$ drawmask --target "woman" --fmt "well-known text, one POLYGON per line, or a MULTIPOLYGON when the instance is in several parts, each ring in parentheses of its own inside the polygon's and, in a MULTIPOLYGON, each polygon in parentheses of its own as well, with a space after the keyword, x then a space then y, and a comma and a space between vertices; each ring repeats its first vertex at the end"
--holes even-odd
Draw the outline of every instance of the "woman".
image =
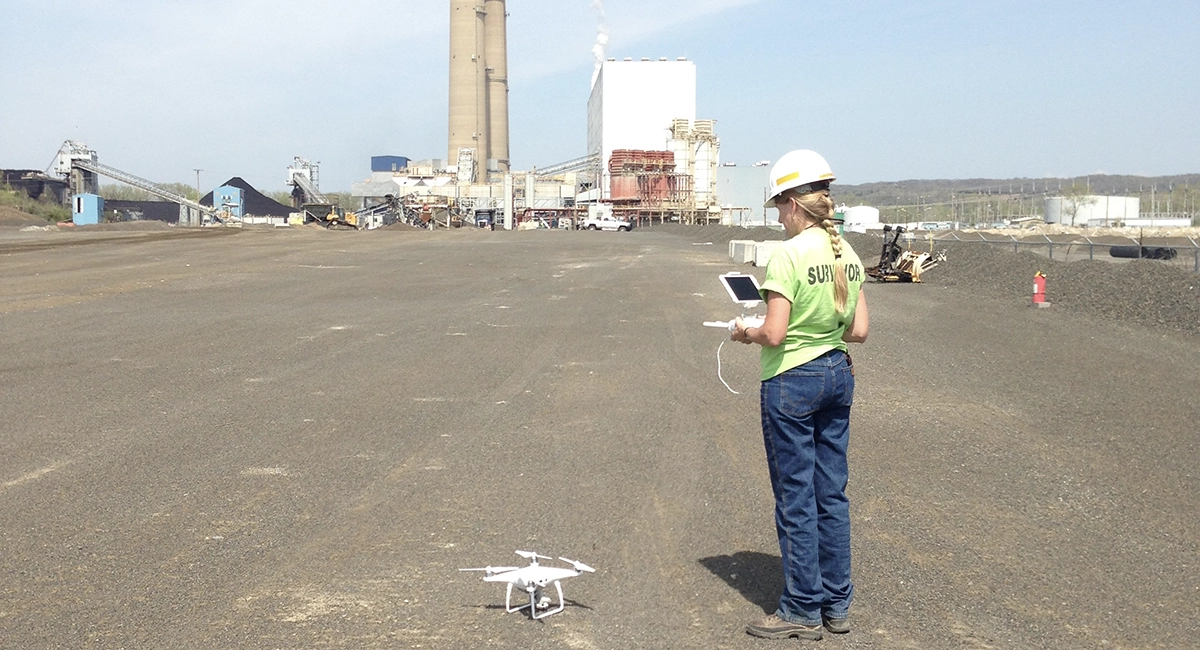
POLYGON ((776 613, 747 625, 747 632, 757 637, 821 639, 823 628, 834 634, 849 632, 848 613, 852 598, 849 504, 847 499, 849 418, 854 386, 853 368, 846 343, 866 341, 868 326, 867 304, 861 288, 864 275, 862 262, 838 232, 828 185, 835 179, 826 161, 813 151, 797 150, 784 155, 771 170, 771 195, 764 206, 777 208, 787 239, 770 258, 761 290, 768 309, 762 326, 747 328, 739 318, 731 335, 732 340, 761 345, 761 419, 771 482, 776 502, 775 517, 784 570, 784 590, 776 613))

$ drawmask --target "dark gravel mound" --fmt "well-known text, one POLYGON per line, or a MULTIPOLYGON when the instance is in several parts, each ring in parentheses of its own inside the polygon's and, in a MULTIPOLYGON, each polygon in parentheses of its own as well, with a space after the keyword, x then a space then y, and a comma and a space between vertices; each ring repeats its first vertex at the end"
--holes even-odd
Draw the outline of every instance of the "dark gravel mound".
POLYGON ((639 230, 672 233, 688 238, 691 242, 711 242, 715 245, 720 244, 726 244, 732 240, 748 239, 758 241, 781 240, 785 237, 782 230, 765 227, 746 228, 717 225, 695 225, 663 224, 644 227, 639 230))
POLYGON ((1055 307, 1090 313, 1111 320, 1200 333, 1200 275, 1155 260, 1137 259, 1119 264, 1106 261, 1088 260, 1069 262, 1053 261, 1029 252, 1015 253, 1004 248, 966 244, 946 245, 947 260, 928 274, 925 280, 930 284, 980 291, 996 296, 1026 299, 1032 294, 1033 275, 1039 271, 1047 274, 1047 298, 1055 307))
MULTIPOLYGON (((1200 333, 1200 276, 1187 270, 1168 266, 1156 260, 1137 259, 1124 263, 1085 260, 1071 262, 1053 261, 1029 252, 1016 253, 1004 247, 939 242, 937 248, 946 250, 947 261, 925 274, 926 285, 946 287, 1001 299, 1030 300, 1034 274, 1040 271, 1047 275, 1047 299, 1055 308, 1083 312, 1118 322, 1196 333, 1200 333)), ((647 228, 654 231, 671 232, 694 241, 711 241, 716 244, 735 239, 782 239, 782 232, 764 228, 747 229, 723 226, 681 226, 669 225, 647 228)), ((851 234, 846 237, 867 266, 877 263, 881 240, 878 235, 851 234)))
MULTIPOLYGON (((238 177, 232 177, 221 185, 241 188, 243 192, 243 212, 248 215, 260 216, 272 216, 287 217, 293 211, 291 207, 280 203, 262 194, 242 178, 238 177)), ((210 192, 200 199, 201 205, 212 206, 213 192, 210 192)))

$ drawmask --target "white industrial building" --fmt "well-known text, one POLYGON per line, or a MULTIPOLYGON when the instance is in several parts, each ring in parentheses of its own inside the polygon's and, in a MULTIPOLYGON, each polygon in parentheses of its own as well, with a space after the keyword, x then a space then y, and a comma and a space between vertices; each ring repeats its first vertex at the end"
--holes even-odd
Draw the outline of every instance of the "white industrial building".
POLYGON ((672 60, 663 57, 658 59, 607 59, 596 73, 588 105, 588 154, 597 169, 594 189, 579 198, 581 202, 603 201, 612 203, 631 215, 673 214, 675 218, 710 220, 721 219, 721 208, 718 203, 719 140, 715 134, 715 120, 696 119, 696 65, 683 57, 672 60), (667 153, 665 160, 654 153, 667 153))
POLYGON ((773 211, 763 207, 769 182, 769 166, 759 164, 747 166, 729 164, 718 167, 718 181, 717 190, 722 211, 722 223, 727 225, 750 226, 771 226, 777 223, 777 214, 773 211))
POLYGON ((672 61, 662 57, 657 60, 609 59, 603 63, 594 82, 588 104, 587 134, 588 154, 600 154, 600 167, 606 169, 614 149, 665 150, 675 119, 685 119, 692 123, 696 118, 696 68, 694 62, 681 58, 672 61))

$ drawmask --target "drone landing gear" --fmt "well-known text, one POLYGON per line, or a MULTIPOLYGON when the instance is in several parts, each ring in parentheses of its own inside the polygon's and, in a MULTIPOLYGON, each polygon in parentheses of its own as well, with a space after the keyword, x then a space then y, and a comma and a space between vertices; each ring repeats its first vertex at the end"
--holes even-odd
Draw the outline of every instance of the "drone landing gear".
POLYGON ((556 580, 554 584, 558 595, 558 605, 539 614, 538 609, 547 609, 551 604, 550 598, 543 593, 543 588, 539 586, 532 586, 527 589, 530 597, 530 603, 513 608, 511 605, 511 597, 513 589, 513 584, 508 582, 506 593, 506 611, 510 613, 519 611, 528 608, 532 619, 537 620, 562 611, 565 606, 560 582, 556 580))

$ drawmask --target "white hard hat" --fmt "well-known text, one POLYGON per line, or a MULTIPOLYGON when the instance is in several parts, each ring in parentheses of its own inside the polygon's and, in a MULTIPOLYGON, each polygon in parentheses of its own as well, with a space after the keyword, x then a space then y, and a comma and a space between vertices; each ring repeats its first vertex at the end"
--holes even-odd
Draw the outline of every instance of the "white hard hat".
POLYGON ((835 177, 829 165, 823 157, 814 151, 801 149, 788 152, 779 159, 772 168, 770 174, 770 185, 768 189, 768 198, 764 204, 765 208, 775 207, 775 199, 786 190, 795 189, 802 191, 812 191, 825 188, 835 177))

